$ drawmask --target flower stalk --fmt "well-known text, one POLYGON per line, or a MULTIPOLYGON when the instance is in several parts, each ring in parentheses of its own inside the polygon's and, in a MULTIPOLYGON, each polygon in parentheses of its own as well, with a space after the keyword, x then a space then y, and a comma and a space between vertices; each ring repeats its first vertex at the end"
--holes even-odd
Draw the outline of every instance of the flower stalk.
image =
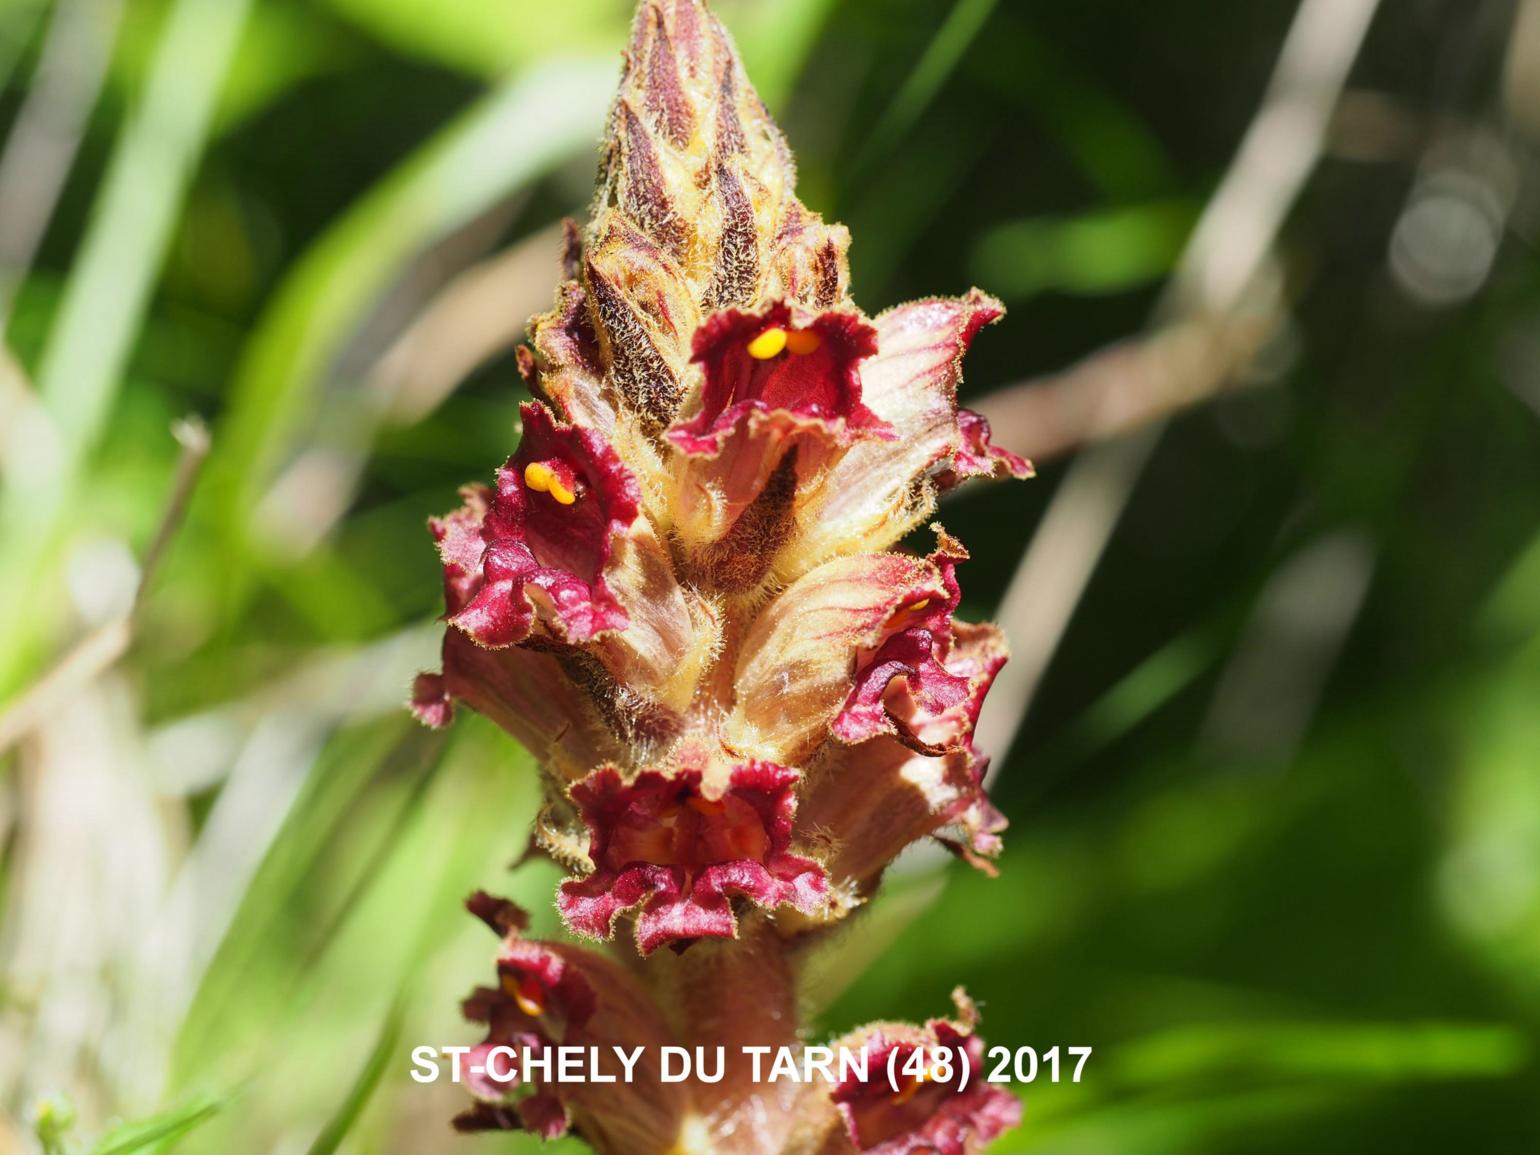
MULTIPOLYGON (((1002 308, 983 292, 909 303, 870 319, 850 300, 846 233, 797 201, 792 154, 749 83, 727 34, 700 0, 641 0, 604 146, 596 200, 586 229, 571 228, 554 309, 534 320, 518 363, 536 400, 523 406, 521 442, 491 484, 466 487, 461 508, 431 523, 443 565, 446 608, 442 671, 418 678, 412 707, 427 725, 448 725, 458 704, 485 714, 537 756, 548 787, 536 843, 571 872, 555 899, 569 931, 604 948, 526 940, 522 911, 482 894, 469 907, 501 936, 496 982, 466 1001, 466 1015, 487 1028, 486 1046, 641 1045, 648 1055, 631 1085, 586 1090, 541 1078, 476 1082, 461 1128, 576 1132, 605 1155, 974 1151, 1016 1120, 1018 1102, 996 1089, 925 1078, 894 1092, 874 1063, 869 1081, 796 1085, 754 1080, 742 1048, 801 1046, 798 976, 806 952, 872 897, 889 862, 910 843, 931 837, 987 869, 1005 822, 987 800, 972 728, 1006 651, 997 629, 955 620, 966 550, 937 525, 931 553, 908 553, 900 543, 932 518, 940 494, 971 477, 1028 477, 1028 463, 990 444, 987 422, 955 404, 964 352, 1002 308), (725 1050, 722 1080, 663 1084, 654 1056, 665 1044, 725 1050)), ((974 1008, 959 992, 957 1020, 866 1028, 846 1042, 876 1057, 898 1049, 976 1050, 974 1008)))

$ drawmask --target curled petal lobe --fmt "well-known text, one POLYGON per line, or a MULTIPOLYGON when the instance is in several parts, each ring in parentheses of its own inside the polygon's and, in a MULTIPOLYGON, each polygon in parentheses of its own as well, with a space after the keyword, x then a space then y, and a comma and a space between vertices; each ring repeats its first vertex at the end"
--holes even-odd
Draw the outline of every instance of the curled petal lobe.
POLYGON ((938 480, 944 490, 971 478, 980 477, 996 479, 1025 479, 1034 476, 1034 468, 1028 460, 1010 451, 992 444, 989 421, 979 413, 966 409, 959 409, 957 414, 960 444, 953 457, 952 465, 938 480))
POLYGON ((453 713, 452 699, 448 692, 442 674, 422 673, 414 681, 410 707, 414 715, 425 725, 432 729, 442 729, 452 721, 453 713))
POLYGON ((723 791, 716 798, 703 788, 703 773, 692 769, 673 776, 645 770, 628 783, 610 767, 595 772, 570 791, 589 830, 593 871, 587 878, 562 883, 558 906, 573 931, 598 938, 609 938, 615 916, 639 906, 636 931, 639 948, 645 955, 667 942, 705 937, 733 937, 737 927, 730 900, 738 894, 767 909, 787 904, 809 913, 823 901, 827 882, 819 865, 788 851, 795 805, 796 770, 751 761, 733 768, 723 791))
POLYGON ((527 402, 521 409, 525 429, 518 451, 498 473, 495 497, 450 516, 438 529, 447 582, 453 566, 464 603, 451 610, 450 623, 484 646, 503 647, 525 641, 540 620, 561 640, 584 642, 627 625, 628 616, 608 587, 605 572, 616 537, 624 535, 638 516, 640 494, 635 479, 604 440, 590 430, 556 424, 544 406, 527 402), (471 563, 479 545, 479 560, 471 563))
POLYGON ((877 317, 878 351, 862 369, 865 402, 896 434, 891 442, 866 441, 856 445, 835 464, 799 509, 798 521, 802 534, 796 558, 783 562, 780 569, 799 568, 837 553, 885 548, 923 520, 934 507, 933 473, 952 474, 958 479, 974 471, 970 456, 989 453, 977 439, 983 435, 971 417, 961 418, 955 405, 964 356, 978 331, 1004 314, 1001 304, 976 289, 965 297, 928 299, 899 306, 877 317))
MULTIPOLYGON (((907 625, 901 622, 870 658, 858 666, 853 690, 830 729, 839 740, 854 744, 882 734, 891 734, 915 750, 934 755, 969 743, 986 695, 1007 659, 1005 640, 997 627, 954 621, 949 612, 938 620, 919 620, 907 625)), ((950 567, 942 566, 950 579, 950 567)))
POLYGON ((854 685, 842 709, 831 725, 833 734, 842 741, 855 744, 882 733, 893 733, 918 749, 937 754, 941 749, 921 739, 916 730, 948 712, 965 709, 972 687, 968 678, 948 667, 953 635, 953 615, 961 596, 955 573, 956 565, 967 558, 966 550, 938 528, 941 543, 929 559, 938 572, 944 596, 924 598, 908 603, 886 623, 886 635, 873 651, 858 658, 854 685))
POLYGON ((830 1093, 845 1123, 848 1137, 858 1150, 875 1155, 978 1155, 991 1140, 1020 1122, 1021 1101, 978 1076, 984 1065, 984 1045, 973 1032, 974 1009, 960 991, 955 993, 963 1021, 931 1020, 923 1029, 893 1023, 870 1028, 845 1044, 860 1046, 868 1056, 868 1077, 843 1079, 830 1093), (890 1057, 897 1050, 896 1071, 924 1067, 924 1073, 904 1075, 896 1093, 887 1082, 890 1057), (962 1075, 964 1051, 973 1074, 964 1088, 962 1075))
POLYGON ((950 596, 943 571, 930 561, 898 554, 880 554, 836 559, 808 573, 779 594, 760 615, 745 638, 735 673, 735 699, 723 733, 728 746, 739 754, 791 763, 802 763, 824 741, 830 723, 849 699, 862 658, 879 649, 886 639, 917 621, 925 621, 928 606, 945 603, 950 596))

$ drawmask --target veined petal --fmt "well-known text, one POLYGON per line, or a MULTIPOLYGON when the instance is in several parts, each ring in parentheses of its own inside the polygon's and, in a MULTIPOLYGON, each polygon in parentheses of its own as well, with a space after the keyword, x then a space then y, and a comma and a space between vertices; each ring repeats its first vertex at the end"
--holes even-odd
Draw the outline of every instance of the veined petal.
POLYGON ((468 572, 463 581, 467 599, 448 620, 483 646, 502 647, 525 641, 538 621, 560 640, 580 643, 625 626, 629 619, 607 585, 604 572, 616 537, 625 534, 638 516, 640 494, 635 478, 598 434, 580 427, 556 425, 545 406, 529 402, 520 408, 525 428, 518 451, 498 473, 496 496, 482 510, 470 507, 436 525, 445 566, 468 572), (480 558, 473 569, 470 560, 480 544, 480 558))
POLYGON ((745 638, 735 673, 736 698, 724 728, 724 740, 737 754, 795 764, 805 761, 822 741, 832 720, 850 696, 862 654, 874 653, 886 639, 917 621, 929 621, 928 608, 951 597, 943 572, 930 561, 898 554, 877 554, 836 559, 810 572, 788 587, 762 612, 745 638))
POLYGON ((955 461, 960 453, 988 453, 976 439, 982 434, 972 416, 960 420, 956 404, 964 355, 978 331, 1004 314, 1001 304, 976 289, 965 297, 928 299, 899 306, 877 317, 878 353, 862 366, 865 402, 896 434, 891 442, 867 441, 856 445, 835 464, 798 510, 799 539, 776 567, 788 576, 834 554, 885 548, 922 521, 934 509, 935 487, 929 475, 950 470, 960 477, 973 468, 967 456, 960 471, 955 461), (968 449, 964 423, 976 441, 968 449))
MULTIPOLYGON (((936 756, 920 753, 892 737, 882 736, 855 746, 833 746, 811 774, 798 810, 799 829, 832 832, 832 846, 825 858, 832 891, 859 901, 874 892, 887 866, 909 845, 930 836, 977 868, 992 874, 991 858, 999 854, 1005 821, 983 791, 983 775, 988 763, 968 744, 936 756)), ((820 913, 830 918, 840 918, 849 911, 831 906, 820 913)))
MULTIPOLYGON (((967 551, 938 526, 939 547, 927 558, 936 568, 945 595, 909 604, 905 613, 890 620, 886 637, 873 650, 858 657, 853 688, 830 728, 835 737, 848 743, 859 743, 884 732, 898 735, 901 740, 924 752, 938 754, 949 745, 920 738, 920 729, 936 730, 942 718, 976 716, 978 707, 968 701, 976 686, 962 669, 954 671, 949 664, 953 638, 953 614, 961 598, 955 574, 956 565, 967 559, 967 551)), ((982 679, 976 690, 980 702, 989 682, 982 679)))
POLYGON ((769 763, 749 762, 733 768, 719 797, 706 792, 699 769, 671 775, 645 770, 627 783, 614 768, 601 768, 571 789, 590 835, 591 875, 562 883, 557 905, 573 932, 608 939, 616 914, 639 906, 636 931, 639 948, 646 955, 664 943, 706 937, 733 937, 737 926, 729 899, 738 894, 767 909, 786 904, 811 913, 823 901, 828 884, 818 864, 788 852, 794 812, 796 771, 769 763))
POLYGON ((827 312, 814 316, 780 301, 757 315, 729 310, 712 315, 696 334, 694 361, 702 367, 704 378, 695 415, 668 430, 668 439, 676 448, 672 504, 675 533, 692 549, 716 548, 701 559, 705 580, 720 587, 723 574, 760 576, 775 551, 764 540, 764 527, 788 522, 798 489, 827 470, 858 438, 890 438, 891 432, 861 400, 860 362, 875 351, 875 332, 852 312, 827 312), (735 566, 731 544, 754 557, 754 567, 735 566))
POLYGON ((980 1077, 984 1060, 983 1042, 973 1033, 978 1014, 961 989, 954 992, 960 1021, 932 1019, 922 1028, 901 1024, 877 1024, 842 1041, 843 1046, 862 1049, 867 1057, 867 1079, 846 1078, 829 1093, 843 1118, 849 1139, 859 1151, 876 1155, 979 1155, 990 1141, 1020 1122, 1021 1101, 980 1077), (907 1076, 896 1094, 888 1082, 889 1062, 902 1072, 921 1048, 927 1071, 923 1077, 907 1076), (962 1074, 964 1052, 972 1075, 964 1086, 962 1074), (930 1060, 945 1055, 947 1062, 930 1060))
POLYGON ((603 717, 587 689, 574 680, 555 656, 523 647, 486 649, 457 630, 448 630, 443 641, 441 673, 420 675, 415 683, 412 706, 419 719, 432 728, 440 728, 452 721, 454 701, 463 702, 513 736, 537 761, 562 779, 574 780, 599 765, 621 755, 608 719, 603 717))
MULTIPOLYGON (((1004 637, 995 626, 952 620, 949 607, 944 614, 920 619, 895 631, 870 658, 859 663, 852 692, 830 728, 834 736, 847 743, 859 743, 881 734, 892 734, 915 750, 934 755, 969 743, 985 698, 1008 655, 1004 637)), ((942 561, 940 567, 954 590, 950 566, 942 561)))

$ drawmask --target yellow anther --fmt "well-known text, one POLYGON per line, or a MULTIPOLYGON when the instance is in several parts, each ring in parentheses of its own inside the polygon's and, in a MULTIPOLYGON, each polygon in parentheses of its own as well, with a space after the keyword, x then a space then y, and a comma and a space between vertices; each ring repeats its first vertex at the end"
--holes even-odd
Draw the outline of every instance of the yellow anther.
POLYGON ((788 335, 785 329, 777 327, 765 330, 747 344, 747 351, 752 358, 760 360, 772 359, 781 353, 788 345, 788 335))
POLYGON ((542 462, 532 462, 526 465, 524 472, 524 481, 527 487, 534 491, 547 493, 561 505, 572 505, 576 499, 575 493, 564 485, 557 473, 542 462))
POLYGON ((930 598, 925 598, 917 601, 906 607, 907 611, 912 612, 918 612, 924 610, 930 603, 930 598))
POLYGON ((540 462, 531 462, 525 466, 524 475, 524 481, 527 487, 537 492, 547 492, 554 475, 552 469, 540 462))
POLYGON ((787 335, 786 347, 792 354, 800 356, 810 354, 817 351, 821 347, 822 339, 819 334, 812 330, 794 330, 787 335))
POLYGON ((726 802, 719 800, 712 800, 699 796, 692 796, 686 800, 688 806, 700 814, 709 816, 720 815, 726 811, 726 802))

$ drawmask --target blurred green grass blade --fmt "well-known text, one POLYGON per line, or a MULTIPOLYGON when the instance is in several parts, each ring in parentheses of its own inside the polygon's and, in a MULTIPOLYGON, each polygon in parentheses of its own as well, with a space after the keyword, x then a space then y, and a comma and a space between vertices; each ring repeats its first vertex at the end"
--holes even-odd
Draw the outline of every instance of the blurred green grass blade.
POLYGON ((548 56, 553 48, 602 50, 623 43, 632 8, 630 0, 566 0, 562 3, 510 3, 505 0, 457 0, 449 4, 424 3, 420 0, 325 0, 329 8, 399 52, 475 75, 500 76, 520 65, 548 56))
POLYGON ((309 1148, 308 1155, 334 1155, 351 1132, 372 1097, 397 1050, 402 1029, 402 1008, 398 1002, 390 1010, 382 1027, 377 1041, 345 1099, 309 1148))
POLYGON ((1126 1089, 1169 1089, 1182 1083, 1213 1081, 1224 1085, 1306 1079, 1395 1082, 1506 1077, 1526 1061, 1527 1044, 1519 1031, 1506 1025, 1437 1023, 1381 1024, 1279 1022, 1263 1024, 1217 1025, 1175 1029, 1110 1049, 1098 1074, 1099 1081, 1126 1089))
POLYGON ((42 624, 36 594, 43 586, 84 461, 99 441, 118 391, 132 343, 141 323, 180 208, 204 144, 218 96, 251 0, 177 0, 166 21, 143 97, 126 120, 114 148, 57 316, 42 352, 35 385, 58 438, 50 445, 32 439, 22 467, 9 471, 0 518, 0 555, 8 560, 0 581, 0 639, 0 696, 13 687, 42 624))
POLYGON ((834 6, 834 0, 777 0, 773 4, 761 0, 741 0, 737 3, 715 3, 713 7, 733 34, 747 73, 766 105, 773 111, 782 108, 792 92, 834 6))
POLYGON ((37 30, 46 7, 44 0, 5 0, 0 5, 0 91, 7 86, 31 39, 37 30))
POLYGON ((1527 1043, 1517 1030, 1502 1025, 1470 1024, 1293 1023, 1219 1024, 1181 1028, 1100 1049, 1091 1058, 1083 1084, 1035 1085, 1025 1090, 1026 1123, 992 1149, 997 1155, 1111 1150, 1145 1153, 1190 1151, 1203 1137, 1344 1105, 1368 1088, 1438 1081, 1499 1078, 1513 1075, 1527 1060, 1527 1043))
POLYGON ((460 900, 478 886, 498 890, 536 908, 549 907, 551 877, 532 870, 508 880, 503 871, 522 843, 540 799, 527 757, 493 726, 468 716, 447 733, 447 744, 414 779, 408 753, 382 755, 378 740, 358 740, 316 769, 315 819, 300 819, 275 842, 269 857, 235 923, 233 949, 221 949, 177 1044, 172 1086, 249 1080, 246 1111, 216 1124, 208 1149, 266 1149, 297 1126, 316 1134, 346 1118, 347 1146, 362 1150, 385 1149, 375 1132, 389 1127, 403 1090, 417 1090, 403 1068, 389 1063, 383 1075, 374 1075, 368 1058, 380 1044, 380 1025, 398 1005, 417 1038, 462 1038, 456 997, 485 975, 496 941, 464 911, 460 900), (377 1114, 366 1091, 374 1078, 387 1079, 391 1094, 382 1094, 377 1114), (337 1107, 357 1091, 357 1110, 337 1107), (437 979, 423 977, 430 964, 442 968, 437 979), (387 786, 393 795, 387 805, 378 795, 387 786))
POLYGON ((1340 1089, 1323 1087, 1260 1090, 1171 1102, 1124 1103, 1090 1112, 1046 1117, 1033 1093, 1028 1092, 1025 1122, 990 1146, 990 1155, 1190 1155, 1196 1152, 1248 1150, 1244 1138, 1261 1128, 1282 1125, 1343 1106, 1351 1097, 1340 1089), (1215 1136, 1225 1137, 1216 1147, 1215 1136))
POLYGON ((243 352, 231 389, 231 406, 218 431, 204 496, 218 503, 219 519, 229 534, 244 535, 250 513, 335 358, 361 320, 405 265, 424 249, 595 142, 616 76, 612 64, 584 59, 535 71, 494 91, 451 124, 351 208, 303 256, 278 290, 243 352))
MULTIPOLYGON (((325 854, 345 837, 346 822, 355 818, 383 837, 397 824, 393 815, 402 800, 417 797, 414 780, 431 778, 443 753, 444 738, 424 730, 403 712, 403 716, 336 735, 327 745, 253 879, 181 1025, 180 1050, 198 1056, 204 1047, 216 1046, 221 1022, 261 974, 266 957, 281 939, 291 905, 303 895, 313 917, 336 916, 337 908, 305 883, 323 869, 325 854), (368 789, 375 777, 388 777, 397 790, 368 789)), ((368 858, 368 842, 355 843, 349 863, 368 858)), ((338 879, 343 894, 355 884, 350 877, 338 879)))
POLYGON ((993 89, 1005 117, 1019 110, 1031 119, 1032 127, 1052 137, 1104 199, 1116 202, 1136 201, 1164 195, 1181 186, 1173 162, 1145 119, 1143 106, 1132 105, 1107 87, 1091 65, 1075 60, 1010 9, 998 16, 999 34, 982 40, 970 61, 970 72, 993 89))
POLYGON ((1197 216, 1197 205, 1181 200, 1162 200, 1140 205, 1117 207, 1060 218, 1033 218, 1012 222, 990 230, 977 244, 971 260, 972 277, 1006 300, 1019 300, 1050 290, 1079 295, 1100 295, 1126 291, 1153 283, 1171 272, 1197 216))
POLYGON ((879 160, 907 134, 934 100, 993 13, 998 0, 956 0, 946 20, 931 38, 923 54, 900 88, 852 165, 852 182, 858 183, 874 161, 879 160))
POLYGON ((121 1125, 109 1132, 90 1149, 90 1155, 131 1155, 136 1152, 164 1149, 168 1145, 213 1118, 225 1105, 225 1099, 208 1095, 197 1097, 178 1107, 147 1119, 121 1125))
MULTIPOLYGON (((634 8, 633 0, 569 0, 564 4, 510 3, 505 0, 459 0, 453 5, 426 4, 418 0, 325 0, 329 8, 398 51, 474 75, 500 77, 550 56, 553 47, 565 52, 590 51, 610 55, 624 43, 634 8)), ((769 107, 777 107, 787 96, 832 6, 832 0, 757 0, 734 2, 712 4, 734 35, 750 75, 769 107)))
POLYGON ((142 102, 126 122, 111 159, 96 206, 38 369, 37 387, 62 436, 64 476, 100 437, 186 189, 200 156, 211 118, 250 0, 178 0, 169 17, 142 102))

